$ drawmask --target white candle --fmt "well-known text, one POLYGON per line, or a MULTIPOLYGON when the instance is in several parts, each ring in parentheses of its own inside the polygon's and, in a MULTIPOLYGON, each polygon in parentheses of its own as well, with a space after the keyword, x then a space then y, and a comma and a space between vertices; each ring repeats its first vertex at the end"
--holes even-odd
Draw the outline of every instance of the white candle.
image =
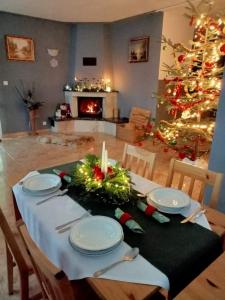
POLYGON ((104 173, 106 174, 108 170, 108 152, 109 151, 105 150, 105 154, 104 165, 104 173))
POLYGON ((104 172, 105 158, 105 141, 103 141, 102 149, 101 164, 101 171, 104 172))

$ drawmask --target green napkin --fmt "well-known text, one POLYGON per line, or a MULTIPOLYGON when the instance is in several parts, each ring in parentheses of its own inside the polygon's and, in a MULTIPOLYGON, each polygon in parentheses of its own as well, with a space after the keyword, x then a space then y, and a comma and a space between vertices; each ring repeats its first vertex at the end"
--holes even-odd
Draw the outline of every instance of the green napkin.
POLYGON ((71 183, 72 179, 71 177, 64 172, 58 169, 53 169, 53 173, 54 173, 60 177, 68 183, 71 183))
POLYGON ((136 233, 140 233, 138 234, 144 233, 144 231, 140 225, 133 219, 132 218, 129 214, 123 211, 119 208, 116 208, 115 211, 115 217, 119 220, 121 224, 125 224, 129 229, 136 233))
POLYGON ((138 199, 137 206, 141 211, 145 212, 145 214, 152 217, 160 223, 165 223, 170 222, 170 219, 162 214, 155 210, 154 209, 156 208, 152 207, 154 206, 148 205, 140 200, 139 201, 138 199), (149 210, 147 209, 148 207, 149 209, 149 210))

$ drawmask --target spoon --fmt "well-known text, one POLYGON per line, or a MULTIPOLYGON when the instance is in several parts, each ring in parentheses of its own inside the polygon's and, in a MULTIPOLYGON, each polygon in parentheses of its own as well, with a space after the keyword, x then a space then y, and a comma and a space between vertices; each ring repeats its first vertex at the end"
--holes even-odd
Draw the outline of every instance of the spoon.
POLYGON ((112 268, 121 263, 127 261, 131 261, 135 259, 138 256, 139 252, 139 248, 135 248, 137 247, 133 248, 132 248, 126 252, 124 256, 118 261, 117 261, 106 267, 97 271, 93 274, 94 277, 98 277, 112 268))

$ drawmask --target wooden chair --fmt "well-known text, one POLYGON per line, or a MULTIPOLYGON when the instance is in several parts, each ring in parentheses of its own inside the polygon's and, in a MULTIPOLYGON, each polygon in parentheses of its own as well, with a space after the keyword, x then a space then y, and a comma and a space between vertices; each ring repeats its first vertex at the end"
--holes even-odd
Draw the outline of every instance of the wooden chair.
POLYGON ((123 167, 143 177, 147 178, 151 180, 152 179, 155 165, 155 162, 156 154, 148 151, 139 147, 134 146, 126 143, 124 147, 124 150, 122 160, 122 167, 123 167))
POLYGON ((0 226, 2 230, 5 239, 6 249, 7 274, 8 280, 8 291, 9 295, 13 294, 13 268, 17 265, 19 273, 20 283, 20 300, 36 299, 40 299, 42 297, 40 292, 33 296, 29 298, 29 277, 33 272, 33 267, 31 262, 28 256, 22 240, 18 233, 13 233, 5 217, 1 208, 0 209, 0 226))
POLYGON ((45 255, 35 243, 30 236, 25 224, 21 221, 17 222, 18 229, 21 235, 31 260, 34 266, 34 269, 40 283, 42 290, 43 298, 50 300, 90 300, 98 300, 100 299, 97 295, 85 281, 74 281, 71 283, 64 272, 54 265, 45 255))
POLYGON ((216 208, 223 178, 224 174, 215 172, 192 165, 175 159, 171 159, 169 169, 166 185, 168 187, 172 186, 174 177, 176 173, 179 174, 178 189, 182 190, 184 188, 189 195, 200 202, 204 201, 203 200, 206 185, 207 186, 211 186, 212 190, 210 199, 209 206, 213 208, 216 208), (198 187, 199 192, 196 196, 196 188, 195 184, 198 184, 199 188, 198 187), (195 192, 195 196, 193 196, 193 192, 195 192), (189 183, 188 179, 189 177, 189 183))
POLYGON ((117 130, 116 134, 117 138, 119 138, 131 143, 135 142, 143 136, 144 136, 145 130, 146 127, 150 119, 151 113, 150 111, 141 108, 135 107, 133 107, 130 114, 129 123, 123 124, 117 124, 117 130))
POLYGON ((214 232, 216 232, 222 239, 225 248, 225 215, 222 213, 216 210, 220 190, 224 175, 220 173, 215 172, 192 165, 175 159, 171 159, 169 169, 166 185, 168 187, 172 186, 176 187, 181 190, 184 189, 192 198, 197 200, 203 204, 204 198, 204 194, 206 186, 212 186, 211 195, 209 203, 209 207, 207 209, 207 218, 214 232), (177 179, 178 184, 177 186, 173 185, 174 179, 177 179), (196 191, 198 191, 198 195, 196 195, 196 191))
POLYGON ((225 278, 224 274, 225 266, 225 252, 224 252, 196 278, 183 290, 173 299, 176 300, 185 300, 189 299, 194 300, 225 300, 225 278))

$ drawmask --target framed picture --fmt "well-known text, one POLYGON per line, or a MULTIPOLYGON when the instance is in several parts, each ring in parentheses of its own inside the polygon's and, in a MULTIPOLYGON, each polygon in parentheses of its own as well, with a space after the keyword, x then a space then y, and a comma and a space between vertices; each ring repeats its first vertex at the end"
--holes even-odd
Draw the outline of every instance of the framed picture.
POLYGON ((32 38, 25 37, 21 36, 16 36, 6 35, 5 37, 6 51, 8 60, 23 61, 33 61, 35 60, 34 51, 34 43, 32 38))
POLYGON ((138 38, 134 38, 130 39, 129 44, 129 62, 132 63, 142 62, 146 62, 148 61, 149 43, 149 37, 140 37, 138 38))

